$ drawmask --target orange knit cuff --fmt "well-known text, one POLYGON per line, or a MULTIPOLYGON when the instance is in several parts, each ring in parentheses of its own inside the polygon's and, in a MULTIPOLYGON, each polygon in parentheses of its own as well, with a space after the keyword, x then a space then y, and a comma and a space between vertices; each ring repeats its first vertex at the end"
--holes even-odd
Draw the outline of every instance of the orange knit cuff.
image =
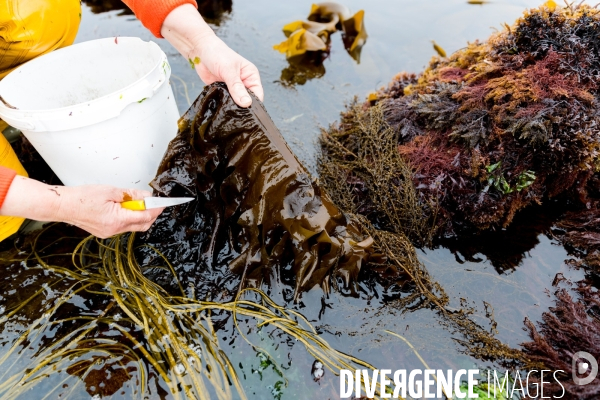
POLYGON ((0 166, 0 209, 4 202, 7 193, 17 173, 13 170, 4 166, 0 166))
POLYGON ((161 32, 162 24, 170 12, 176 8, 184 4, 191 4, 197 8, 197 4, 195 0, 123 0, 124 3, 131 9, 146 28, 150 30, 153 35, 158 38, 163 38, 161 32))

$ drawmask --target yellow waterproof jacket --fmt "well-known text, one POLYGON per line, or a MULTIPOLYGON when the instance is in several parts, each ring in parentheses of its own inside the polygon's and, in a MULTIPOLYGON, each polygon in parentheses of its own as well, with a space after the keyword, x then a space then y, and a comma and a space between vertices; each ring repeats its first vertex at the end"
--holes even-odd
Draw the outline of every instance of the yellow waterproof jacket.
MULTIPOLYGON (((75 39, 81 18, 81 8, 79 0, 0 0, 0 80, 20 65, 38 56, 68 45, 72 44, 75 39)), ((20 175, 28 176, 7 140, 0 134, 0 161, 0 165, 13 169, 20 175)), ((24 218, 0 216, 0 241, 16 232, 24 220, 24 218)), ((6 128, 7 124, 0 120, 0 133, 6 128)), ((0 207, 3 200, 0 198, 0 207)))

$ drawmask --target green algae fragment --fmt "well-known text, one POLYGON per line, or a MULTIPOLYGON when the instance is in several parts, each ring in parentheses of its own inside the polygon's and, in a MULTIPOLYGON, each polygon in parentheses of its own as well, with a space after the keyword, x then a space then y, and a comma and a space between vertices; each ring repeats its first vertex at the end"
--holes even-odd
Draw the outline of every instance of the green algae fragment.
POLYGON ((195 65, 196 65, 200 64, 201 60, 200 59, 197 55, 193 60, 190 58, 188 58, 188 61, 192 69, 195 69, 195 65))

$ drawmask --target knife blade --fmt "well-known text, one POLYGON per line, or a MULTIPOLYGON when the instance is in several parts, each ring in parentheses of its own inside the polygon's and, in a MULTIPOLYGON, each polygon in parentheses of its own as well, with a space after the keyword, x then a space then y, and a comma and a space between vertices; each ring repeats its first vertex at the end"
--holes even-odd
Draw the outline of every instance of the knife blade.
POLYGON ((138 211, 142 211, 148 209, 159 208, 180 205, 196 199, 192 197, 175 197, 171 198, 165 197, 146 197, 141 200, 137 200, 125 201, 121 203, 121 207, 131 210, 138 211))

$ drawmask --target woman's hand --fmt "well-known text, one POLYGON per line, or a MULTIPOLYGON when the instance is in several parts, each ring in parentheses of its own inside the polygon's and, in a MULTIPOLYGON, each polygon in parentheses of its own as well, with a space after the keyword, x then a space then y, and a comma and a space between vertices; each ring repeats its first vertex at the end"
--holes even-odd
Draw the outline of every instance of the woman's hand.
POLYGON ((133 189, 119 189, 114 187, 101 185, 88 185, 72 187, 49 185, 25 177, 17 176, 12 183, 0 211, 0 215, 18 216, 40 221, 49 221, 64 222, 75 225, 100 238, 106 238, 116 234, 132 231, 146 231, 162 211, 162 208, 142 211, 133 211, 122 208, 120 203, 126 200, 141 199, 151 195, 151 192, 133 189))
POLYGON ((227 46, 220 38, 213 34, 213 35, 204 39, 197 45, 196 49, 192 50, 191 54, 199 54, 200 63, 194 65, 198 74, 205 84, 211 84, 218 81, 225 82, 235 102, 242 107, 249 107, 252 101, 245 88, 249 89, 262 101, 264 96, 259 74, 258 69, 254 65, 227 46))
POLYGON ((251 89, 262 102, 264 95, 258 70, 254 65, 227 46, 222 40, 218 38, 193 6, 189 4, 184 4, 172 10, 162 24, 161 33, 195 68, 201 79, 207 84, 219 81, 225 82, 235 102, 242 107, 250 107, 251 99, 245 88, 251 89))

